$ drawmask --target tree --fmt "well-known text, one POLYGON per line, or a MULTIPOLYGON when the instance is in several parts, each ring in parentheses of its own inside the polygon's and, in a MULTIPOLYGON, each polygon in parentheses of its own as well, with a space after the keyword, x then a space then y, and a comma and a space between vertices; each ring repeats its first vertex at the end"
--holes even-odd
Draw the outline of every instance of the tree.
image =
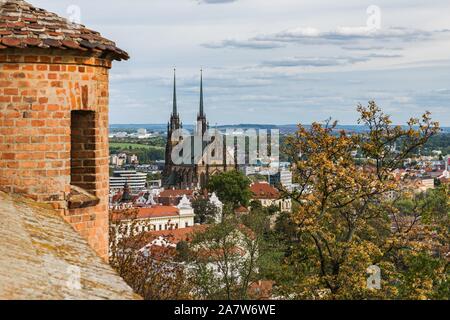
MULTIPOLYGON (((110 264, 132 289, 146 300, 173 300, 192 299, 191 287, 186 276, 183 264, 179 263, 179 260, 185 258, 186 251, 183 245, 180 245, 179 251, 168 248, 161 247, 154 250, 139 250, 147 244, 147 239, 145 233, 127 236, 129 230, 135 230, 140 223, 136 218, 137 212, 133 209, 121 212, 120 214, 127 217, 132 223, 122 223, 118 222, 110 225, 110 264)), ((112 221, 115 213, 111 213, 110 221, 112 221)))
POLYGON ((261 201, 257 200, 252 200, 250 204, 252 211, 255 210, 260 211, 258 210, 263 210, 263 207, 261 201))
POLYGON ((405 127, 393 126, 390 117, 382 112, 373 101, 367 107, 359 106, 360 122, 369 130, 362 134, 349 134, 343 131, 336 132, 337 122, 328 121, 323 125, 315 123, 308 129, 300 125, 297 133, 286 140, 285 151, 294 162, 295 177, 300 186, 299 190, 292 193, 285 191, 298 205, 285 228, 294 224, 296 235, 292 240, 292 249, 286 263, 297 271, 294 285, 280 286, 282 294, 309 299, 352 299, 398 297, 399 286, 397 282, 402 271, 396 259, 397 253, 416 250, 429 256, 434 253, 429 249, 419 250, 420 242, 408 237, 423 212, 407 213, 409 219, 403 219, 402 229, 393 231, 392 220, 400 212, 388 195, 401 194, 401 187, 392 174, 417 148, 422 146, 440 130, 438 124, 432 121, 428 112, 420 119, 411 119, 405 127), (366 269, 372 265, 378 265, 383 271, 382 290, 373 290, 366 287, 366 269), (355 150, 361 152, 366 160, 362 165, 358 165, 352 155, 355 150))
POLYGON ((219 208, 213 204, 207 199, 200 198, 193 201, 192 204, 195 214, 195 223, 202 224, 215 222, 216 216, 217 216, 219 212, 219 208))
POLYGON ((256 279, 257 273, 257 264, 260 240, 261 238, 255 235, 252 230, 244 226, 234 217, 229 217, 219 224, 213 225, 204 232, 196 234, 191 245, 191 257, 193 257, 191 268, 191 281, 197 298, 212 300, 241 300, 248 299, 248 289, 250 284, 256 279))
POLYGON ((148 182, 156 180, 161 180, 162 178, 162 174, 159 172, 155 173, 148 173, 147 176, 147 180, 148 182))
POLYGON ((398 298, 405 299, 446 299, 450 298, 449 267, 448 258, 450 246, 448 240, 450 236, 449 231, 450 225, 449 221, 450 215, 450 188, 446 185, 424 193, 404 193, 394 203, 396 211, 392 213, 395 230, 404 236, 394 242, 388 256, 394 262, 398 272, 398 298))
POLYGON ((179 261, 186 262, 190 260, 190 256, 189 245, 186 241, 182 241, 178 243, 176 247, 177 256, 177 260, 179 261))
POLYGON ((250 189, 250 184, 251 182, 245 175, 238 171, 228 171, 212 176, 209 180, 208 186, 207 187, 210 192, 215 192, 221 201, 225 204, 229 204, 235 207, 244 206, 248 206, 250 200, 252 196, 250 189))

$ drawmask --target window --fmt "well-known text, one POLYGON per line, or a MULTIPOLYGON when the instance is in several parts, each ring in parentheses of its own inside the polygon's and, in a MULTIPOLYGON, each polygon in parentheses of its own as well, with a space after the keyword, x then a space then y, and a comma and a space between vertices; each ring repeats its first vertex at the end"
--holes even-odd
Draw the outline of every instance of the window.
POLYGON ((96 185, 96 169, 95 152, 96 148, 95 123, 95 112, 91 111, 71 111, 71 185, 79 187, 94 195, 95 195, 96 185))

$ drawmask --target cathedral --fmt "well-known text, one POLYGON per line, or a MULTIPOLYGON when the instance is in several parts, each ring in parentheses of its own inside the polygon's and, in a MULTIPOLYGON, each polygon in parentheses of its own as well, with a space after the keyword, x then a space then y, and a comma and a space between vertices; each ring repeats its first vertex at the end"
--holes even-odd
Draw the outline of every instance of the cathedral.
POLYGON ((219 173, 238 169, 235 154, 235 146, 227 147, 226 137, 217 130, 210 129, 206 116, 204 108, 203 85, 203 75, 201 72, 200 81, 200 97, 199 110, 196 125, 193 132, 189 134, 189 139, 184 138, 180 138, 175 134, 184 128, 178 110, 177 99, 176 76, 174 73, 173 96, 173 109, 167 129, 168 132, 165 156, 165 168, 163 174, 163 184, 165 188, 188 189, 192 189, 203 190, 207 185, 210 177, 219 173), (189 158, 181 164, 174 160, 174 154, 184 159, 189 158), (196 155, 196 147, 194 141, 200 141, 200 156, 196 155), (178 151, 179 148, 184 141, 184 149, 178 151), (190 149, 188 153, 187 154, 185 149, 190 149))

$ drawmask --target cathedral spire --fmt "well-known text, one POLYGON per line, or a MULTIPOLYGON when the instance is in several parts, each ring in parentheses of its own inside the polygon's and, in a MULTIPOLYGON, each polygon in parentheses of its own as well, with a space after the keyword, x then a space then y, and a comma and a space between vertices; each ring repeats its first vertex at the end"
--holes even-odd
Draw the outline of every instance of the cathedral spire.
POLYGON ((174 69, 174 79, 173 96, 173 116, 176 116, 178 114, 177 105, 177 101, 176 84, 176 69, 174 69))
POLYGON ((199 70, 201 71, 200 86, 200 104, 199 113, 197 119, 197 132, 204 135, 207 130, 208 130, 208 126, 205 113, 204 110, 204 106, 203 85, 203 70, 199 70))
POLYGON ((200 93, 200 108, 199 117, 202 118, 204 117, 204 108, 203 91, 203 70, 200 70, 201 72, 200 93))
POLYGON ((174 73, 173 92, 173 108, 172 113, 170 118, 170 122, 169 126, 170 132, 174 132, 172 131, 177 130, 180 128, 180 117, 178 113, 177 98, 176 78, 176 69, 174 69, 174 73))

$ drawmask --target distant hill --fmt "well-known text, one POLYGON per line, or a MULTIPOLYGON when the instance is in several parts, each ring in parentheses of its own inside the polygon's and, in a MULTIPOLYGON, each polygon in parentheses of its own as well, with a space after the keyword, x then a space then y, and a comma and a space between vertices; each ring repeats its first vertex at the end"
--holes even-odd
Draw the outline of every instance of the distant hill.
MULTIPOLYGON (((294 124, 290 125, 257 124, 240 124, 238 125, 220 125, 216 127, 220 130, 233 129, 264 129, 268 130, 275 129, 279 129, 282 134, 294 133, 297 129, 297 125, 294 124)), ((167 131, 167 124, 111 124, 109 127, 115 131, 120 130, 135 130, 143 128, 149 130, 147 131, 163 132, 167 131)), ((351 132, 362 132, 366 131, 366 127, 359 125, 339 125, 338 128, 340 130, 345 130, 351 132)), ((193 130, 195 126, 191 125, 184 125, 185 130, 193 130)), ((442 128, 444 133, 450 133, 450 126, 442 128)))
MULTIPOLYGON (((167 124, 110 124, 110 129, 117 131, 123 130, 126 131, 131 130, 146 129, 147 131, 162 132, 166 132, 167 130, 167 124)), ((185 125, 184 127, 188 130, 191 130, 195 127, 192 125, 185 125)))

